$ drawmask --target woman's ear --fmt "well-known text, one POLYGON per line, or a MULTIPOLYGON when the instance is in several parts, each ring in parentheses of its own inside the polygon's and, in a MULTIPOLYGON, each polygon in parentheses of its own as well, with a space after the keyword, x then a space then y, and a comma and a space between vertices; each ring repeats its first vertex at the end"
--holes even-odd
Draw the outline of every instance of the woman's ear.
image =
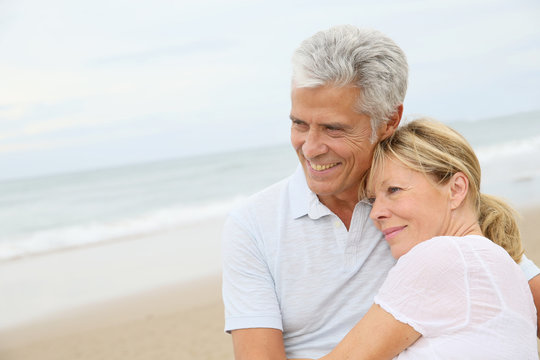
POLYGON ((454 174, 450 180, 450 199, 451 209, 453 210, 461 206, 464 202, 467 196, 468 191, 469 187, 469 181, 465 174, 461 172, 457 172, 459 173, 454 174))

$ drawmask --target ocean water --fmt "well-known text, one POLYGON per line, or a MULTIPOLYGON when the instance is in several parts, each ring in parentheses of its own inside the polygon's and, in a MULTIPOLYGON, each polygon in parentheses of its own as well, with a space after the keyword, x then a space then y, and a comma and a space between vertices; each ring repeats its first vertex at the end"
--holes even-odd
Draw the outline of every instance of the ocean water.
MULTIPOLYGON (((161 230, 178 227, 198 220, 225 215, 235 202, 291 174, 297 166, 296 156, 288 143, 270 147, 186 158, 73 173, 0 182, 0 261, 60 249, 146 234, 161 230)), ((519 209, 540 202, 540 111, 509 116, 473 121, 456 121, 448 124, 464 135, 474 147, 482 164, 483 177, 482 191, 505 198, 519 209)))

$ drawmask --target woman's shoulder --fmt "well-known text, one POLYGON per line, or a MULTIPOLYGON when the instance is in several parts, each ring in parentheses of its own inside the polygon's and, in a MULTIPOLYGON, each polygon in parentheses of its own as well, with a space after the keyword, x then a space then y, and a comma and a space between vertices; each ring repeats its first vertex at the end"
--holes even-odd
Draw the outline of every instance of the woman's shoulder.
POLYGON ((526 281, 523 282, 524 276, 518 266, 504 249, 483 236, 475 235, 468 235, 463 237, 449 236, 434 237, 417 245, 399 259, 396 265, 392 270, 394 281, 402 281, 404 273, 410 284, 420 284, 431 287, 435 284, 444 284, 448 291, 457 292, 461 291, 471 297, 484 296, 488 291, 491 299, 497 299, 501 289, 512 287, 517 284, 527 287, 526 281), (481 284, 482 292, 471 288, 472 284, 481 284))
POLYGON ((445 281, 453 281, 466 278, 469 269, 481 266, 486 259, 498 262, 505 257, 511 259, 503 249, 483 236, 473 235, 461 236, 439 236, 422 242, 413 247, 409 252, 400 257, 391 272, 398 279, 403 279, 404 275, 411 278, 411 282, 419 281, 424 284, 445 281))
POLYGON ((407 265, 411 263, 416 265, 420 264, 433 265, 430 263, 440 263, 440 261, 447 261, 454 262, 462 257, 460 255, 462 250, 460 244, 462 240, 458 237, 452 236, 438 236, 425 241, 423 241, 416 245, 408 252, 398 259, 398 264, 407 265))
POLYGON ((460 250, 452 237, 437 237, 421 243, 417 245, 399 259, 395 266, 390 271, 386 280, 375 298, 375 302, 400 321, 410 324, 418 331, 425 336, 432 336, 465 327, 468 320, 466 315, 468 304, 466 273, 466 267, 460 254, 460 250))
POLYGON ((460 283, 457 279, 466 277, 466 267, 465 258, 457 237, 447 236, 440 236, 420 243, 413 247, 410 251, 399 258, 396 264, 391 270, 387 278, 387 283, 393 283, 410 284, 407 286, 416 286, 433 287, 433 284, 449 282, 460 283))
POLYGON ((480 235, 468 235, 464 236, 438 236, 422 242, 413 247, 409 252, 401 257, 400 260, 413 261, 417 261, 417 258, 428 257, 434 261, 438 261, 442 258, 454 261, 456 257, 464 260, 464 253, 480 251, 492 254, 502 254, 506 253, 504 249, 494 243, 485 237, 480 235))

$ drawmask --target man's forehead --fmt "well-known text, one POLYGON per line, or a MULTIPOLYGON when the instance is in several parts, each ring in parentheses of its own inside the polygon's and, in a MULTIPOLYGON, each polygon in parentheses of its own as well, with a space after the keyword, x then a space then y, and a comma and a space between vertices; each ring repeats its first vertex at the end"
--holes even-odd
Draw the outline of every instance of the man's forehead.
POLYGON ((329 84, 323 84, 318 86, 301 87, 291 86, 291 97, 298 93, 310 93, 314 94, 319 93, 323 93, 327 96, 333 94, 334 94, 338 97, 346 93, 351 93, 354 97, 358 97, 361 93, 361 89, 354 85, 345 85, 341 86, 329 84))

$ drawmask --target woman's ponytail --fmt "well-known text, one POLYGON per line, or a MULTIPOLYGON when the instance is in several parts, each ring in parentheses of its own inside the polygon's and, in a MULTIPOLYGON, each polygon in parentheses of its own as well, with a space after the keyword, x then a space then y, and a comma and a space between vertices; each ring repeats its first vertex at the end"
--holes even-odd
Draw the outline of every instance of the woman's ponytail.
POLYGON ((515 262, 519 263, 524 252, 521 240, 519 228, 516 219, 516 212, 506 203, 500 199, 490 195, 480 194, 480 211, 479 222, 483 235, 488 238, 505 249, 515 262))

